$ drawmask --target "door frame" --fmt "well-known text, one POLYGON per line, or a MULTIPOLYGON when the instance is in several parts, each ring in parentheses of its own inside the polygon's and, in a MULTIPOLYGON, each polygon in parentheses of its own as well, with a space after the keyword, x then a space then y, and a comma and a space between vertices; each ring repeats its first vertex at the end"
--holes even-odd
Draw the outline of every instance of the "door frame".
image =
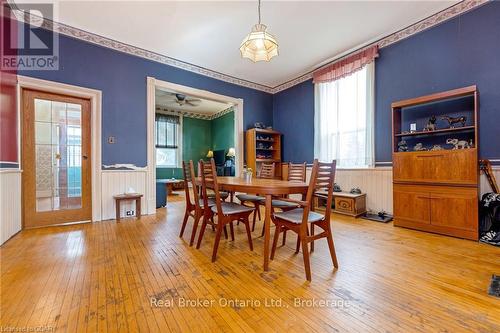
MULTIPOLYGON (((17 109, 18 115, 22 115, 22 89, 29 89, 52 93, 78 97, 90 100, 91 114, 91 175, 92 173, 91 187, 92 221, 100 221, 102 216, 101 177, 101 122, 102 100, 102 92, 98 90, 55 82, 19 75, 17 77, 17 109)), ((22 149, 22 129, 21 127, 19 138, 19 149, 22 149)), ((20 167, 22 170, 22 163, 20 167)))
POLYGON ((243 99, 236 98, 186 86, 162 80, 151 77, 147 77, 147 156, 146 194, 147 214, 154 214, 156 211, 156 160, 154 136, 155 126, 155 114, 156 110, 155 99, 155 92, 156 88, 161 88, 171 90, 194 97, 208 99, 220 102, 229 103, 233 104, 235 116, 234 119, 234 137, 236 156, 235 174, 238 176, 243 168, 244 159, 243 126, 243 99))

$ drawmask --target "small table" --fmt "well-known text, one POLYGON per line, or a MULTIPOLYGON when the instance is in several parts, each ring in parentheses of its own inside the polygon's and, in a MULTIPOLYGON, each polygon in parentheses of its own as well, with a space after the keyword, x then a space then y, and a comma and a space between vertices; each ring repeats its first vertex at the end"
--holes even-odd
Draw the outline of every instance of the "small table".
POLYGON ((141 199, 143 195, 139 193, 128 193, 124 194, 114 195, 113 198, 115 199, 116 213, 116 221, 119 222, 120 220, 120 205, 122 201, 128 201, 135 200, 136 206, 136 218, 140 218, 141 214, 141 199))
POLYGON ((180 184, 184 182, 183 180, 177 179, 165 179, 164 181, 166 185, 167 195, 173 195, 173 189, 180 184))

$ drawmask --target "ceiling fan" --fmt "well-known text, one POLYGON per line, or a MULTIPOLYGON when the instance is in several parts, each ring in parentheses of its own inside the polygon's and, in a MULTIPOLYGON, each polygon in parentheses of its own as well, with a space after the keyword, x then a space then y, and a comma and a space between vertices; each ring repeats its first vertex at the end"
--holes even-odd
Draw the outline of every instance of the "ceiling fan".
POLYGON ((194 106, 198 106, 201 101, 200 99, 193 98, 189 98, 189 97, 183 94, 175 93, 169 93, 170 95, 174 97, 175 98, 171 100, 174 102, 175 102, 180 106, 187 105, 194 106))

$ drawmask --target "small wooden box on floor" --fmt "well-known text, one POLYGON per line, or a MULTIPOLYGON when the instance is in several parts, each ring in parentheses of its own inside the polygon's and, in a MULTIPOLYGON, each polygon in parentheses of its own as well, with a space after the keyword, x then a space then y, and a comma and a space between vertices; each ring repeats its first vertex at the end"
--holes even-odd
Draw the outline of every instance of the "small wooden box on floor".
MULTIPOLYGON (((351 216, 356 217, 366 213, 366 194, 353 194, 345 192, 333 192, 333 199, 334 207, 333 212, 351 216)), ((326 204, 326 198, 327 194, 326 192, 318 191, 317 194, 321 196, 316 198, 315 207, 319 207, 320 204, 326 204)))
MULTIPOLYGON (((478 92, 475 86, 430 95, 393 103, 393 175, 394 225, 404 227, 474 240, 478 240, 478 203, 479 181, 478 154, 478 92), (455 128, 439 129, 435 131, 411 133, 404 132, 402 110, 428 104, 460 99, 461 98, 470 98, 470 113, 467 117, 468 124, 457 125, 455 128), (422 140, 429 138, 434 138, 448 149, 432 151, 414 151, 398 152, 398 144, 402 139, 408 140, 414 138, 422 140), (474 147, 466 149, 451 149, 442 143, 448 138, 457 137, 473 141, 474 147)), ((444 107, 440 110, 445 110, 455 117, 459 115, 454 109, 444 107)))

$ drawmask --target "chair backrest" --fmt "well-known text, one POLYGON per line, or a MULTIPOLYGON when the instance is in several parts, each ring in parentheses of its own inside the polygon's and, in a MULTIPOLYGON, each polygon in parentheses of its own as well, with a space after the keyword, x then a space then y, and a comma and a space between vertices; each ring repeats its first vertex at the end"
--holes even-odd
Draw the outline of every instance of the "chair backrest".
POLYGON ((336 162, 334 159, 331 163, 322 163, 315 159, 313 165, 311 176, 307 193, 306 198, 307 206, 304 208, 303 223, 306 223, 310 209, 312 201, 314 196, 317 191, 325 191, 328 193, 325 214, 325 221, 329 222, 330 220, 332 200, 333 198, 333 185, 335 180, 336 162))
POLYGON ((288 169, 288 175, 287 180, 290 181, 305 182, 306 180, 306 162, 298 164, 290 163, 289 162, 288 169))
POLYGON ((215 194, 215 200, 218 214, 222 217, 222 210, 221 199, 218 187, 217 180, 216 166, 213 158, 211 158, 209 162, 205 162, 200 159, 199 166, 201 170, 202 188, 202 195, 204 203, 204 207, 208 207, 208 202, 207 189, 212 189, 215 194))
POLYGON ((259 174, 259 178, 265 178, 270 179, 275 177, 275 164, 273 163, 263 163, 262 162, 261 167, 259 174))
MULTIPOLYGON (((183 161, 182 162, 182 167, 184 184, 186 203, 188 205, 192 205, 192 202, 190 196, 189 183, 193 183, 192 174, 191 176, 190 164, 189 162, 183 161)), ((193 192, 196 192, 196 188, 193 184, 193 192)))

